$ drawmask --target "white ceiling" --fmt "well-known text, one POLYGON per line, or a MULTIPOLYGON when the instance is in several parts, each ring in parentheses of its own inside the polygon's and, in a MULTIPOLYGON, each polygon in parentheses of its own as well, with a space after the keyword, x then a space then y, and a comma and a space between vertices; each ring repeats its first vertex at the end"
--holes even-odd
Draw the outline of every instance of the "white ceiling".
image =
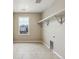
POLYGON ((46 9, 51 6, 54 1, 55 0, 41 0, 41 3, 37 3, 39 4, 35 3, 36 0, 13 0, 13 11, 16 12, 41 12, 45 10, 46 9))

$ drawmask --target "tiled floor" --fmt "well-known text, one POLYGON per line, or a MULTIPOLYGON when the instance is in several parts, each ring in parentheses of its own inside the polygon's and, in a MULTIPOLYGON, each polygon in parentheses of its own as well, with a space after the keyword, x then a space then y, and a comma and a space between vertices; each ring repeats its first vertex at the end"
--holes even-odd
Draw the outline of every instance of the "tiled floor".
POLYGON ((14 43, 13 51, 14 49, 13 54, 13 59, 57 59, 55 58, 54 57, 54 56, 52 52, 46 47, 42 44, 40 43, 14 43))

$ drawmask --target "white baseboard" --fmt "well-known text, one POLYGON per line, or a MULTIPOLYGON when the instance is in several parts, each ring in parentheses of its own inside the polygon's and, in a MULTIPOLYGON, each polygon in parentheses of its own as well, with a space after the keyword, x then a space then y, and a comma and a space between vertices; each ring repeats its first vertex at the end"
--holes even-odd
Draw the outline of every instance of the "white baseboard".
MULTIPOLYGON (((60 59, 64 59, 62 56, 55 51, 53 50, 52 52, 60 59)), ((49 50, 50 48, 45 42, 42 42, 49 50)))
POLYGON ((42 41, 13 41, 13 43, 42 43, 42 41))
POLYGON ((49 50, 50 48, 45 42, 42 42, 49 50))
POLYGON ((64 59, 62 56, 55 51, 53 49, 53 53, 57 56, 58 56, 59 59, 64 59))

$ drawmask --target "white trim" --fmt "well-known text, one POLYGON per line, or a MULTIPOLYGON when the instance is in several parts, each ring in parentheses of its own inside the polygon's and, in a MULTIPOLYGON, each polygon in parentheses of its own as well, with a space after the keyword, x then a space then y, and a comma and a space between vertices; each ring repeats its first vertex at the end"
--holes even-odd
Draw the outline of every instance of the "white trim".
MULTIPOLYGON (((61 55, 56 52, 57 51, 52 50, 53 53, 60 59, 64 59, 61 55)), ((45 42, 42 42, 49 50, 50 48, 45 42)))
POLYGON ((45 42, 42 42, 49 50, 50 48, 45 42))
POLYGON ((55 51, 53 49, 53 53, 59 57, 60 59, 64 59, 62 56, 55 51))
POLYGON ((42 43, 42 41, 12 41, 15 43, 33 43, 31 42, 35 43, 33 42, 39 43, 37 42, 42 43))
POLYGON ((18 35, 30 35, 30 29, 29 28, 30 20, 29 16, 19 16, 18 19, 18 35), (19 29, 20 31, 19 22, 19 17, 27 17, 29 21, 28 28, 28 33, 26 34, 20 34, 19 29))

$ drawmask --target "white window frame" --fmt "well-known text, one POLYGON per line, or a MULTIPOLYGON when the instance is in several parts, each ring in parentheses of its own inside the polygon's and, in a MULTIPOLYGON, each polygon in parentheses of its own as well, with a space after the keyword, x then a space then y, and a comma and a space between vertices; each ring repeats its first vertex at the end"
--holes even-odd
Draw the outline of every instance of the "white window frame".
POLYGON ((18 35, 30 35, 29 32, 30 31, 29 28, 29 23, 28 26, 28 33, 26 34, 21 34, 19 31, 20 31, 19 20, 20 17, 24 17, 28 18, 28 23, 29 21, 29 17, 27 16, 19 16, 18 18, 18 35))

